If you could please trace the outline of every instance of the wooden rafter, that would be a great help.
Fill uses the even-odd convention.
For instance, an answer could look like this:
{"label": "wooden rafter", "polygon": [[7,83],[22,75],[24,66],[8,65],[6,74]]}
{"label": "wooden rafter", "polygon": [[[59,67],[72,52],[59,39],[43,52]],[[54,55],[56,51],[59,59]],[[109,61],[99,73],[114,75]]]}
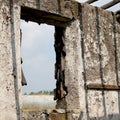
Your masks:
{"label": "wooden rafter", "polygon": [[120,0],[114,0],[102,6],[101,7],[101,8],[106,9],[107,9],[119,3],[120,1]]}
{"label": "wooden rafter", "polygon": [[89,4],[90,4],[99,0],[89,0],[85,2]]}
{"label": "wooden rafter", "polygon": [[[120,3],[120,0],[111,0],[111,1],[107,3],[102,6],[101,7],[101,8],[106,9],[107,9],[119,3]],[[86,3],[91,4],[98,1],[99,0],[87,0]]]}

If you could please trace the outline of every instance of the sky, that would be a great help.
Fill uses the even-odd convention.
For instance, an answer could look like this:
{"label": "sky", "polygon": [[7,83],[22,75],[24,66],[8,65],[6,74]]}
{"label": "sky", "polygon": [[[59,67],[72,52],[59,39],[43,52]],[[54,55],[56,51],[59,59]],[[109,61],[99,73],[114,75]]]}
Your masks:
{"label": "sky", "polygon": [[[21,54],[23,61],[22,67],[24,72],[25,77],[27,81],[27,86],[23,86],[22,89],[23,93],[37,92],[41,90],[48,90],[52,91],[55,87],[56,83],[56,81],[54,78],[54,68],[55,60],[54,41],[54,26],[52,26],[45,24],[38,25],[37,23],[30,22],[26,22],[22,20],[21,20],[22,38]],[[109,0],[99,0],[99,1],[94,3],[93,5],[95,6],[99,6],[105,4],[105,3],[111,1]],[[119,4],[112,7],[109,10],[115,11],[119,9],[120,7],[120,2]],[[79,2],[84,2],[87,0],[76,0]]]}

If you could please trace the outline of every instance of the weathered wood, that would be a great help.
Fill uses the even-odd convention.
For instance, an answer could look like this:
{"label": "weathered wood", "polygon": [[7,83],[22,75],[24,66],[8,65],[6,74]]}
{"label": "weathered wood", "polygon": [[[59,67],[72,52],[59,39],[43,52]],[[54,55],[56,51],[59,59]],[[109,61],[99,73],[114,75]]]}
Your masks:
{"label": "weathered wood", "polygon": [[109,85],[95,84],[88,84],[87,87],[87,89],[96,90],[110,90],[114,91],[115,90],[120,90],[120,86],[114,85]]}
{"label": "weathered wood", "polygon": [[85,2],[89,4],[90,4],[99,0],[89,0]]}
{"label": "weathered wood", "polygon": [[39,24],[44,23],[48,24],[62,27],[66,27],[71,20],[71,19],[65,17],[55,14],[44,11],[37,10],[30,8],[25,7],[21,7],[21,19],[26,20],[24,21],[28,21],[37,22]]}
{"label": "weathered wood", "polygon": [[102,6],[100,6],[102,7],[100,8],[107,9],[115,5],[120,2],[120,0],[114,0]]}

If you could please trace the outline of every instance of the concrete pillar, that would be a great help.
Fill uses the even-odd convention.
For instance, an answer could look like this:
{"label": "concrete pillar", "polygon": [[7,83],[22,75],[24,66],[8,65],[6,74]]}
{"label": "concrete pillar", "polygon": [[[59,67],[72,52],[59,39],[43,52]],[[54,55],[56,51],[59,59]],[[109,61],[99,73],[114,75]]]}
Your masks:
{"label": "concrete pillar", "polygon": [[66,97],[67,105],[67,109],[79,109],[79,112],[83,113],[85,109],[85,93],[84,86],[83,73],[82,56],[81,41],[81,37],[80,25],[79,20],[76,20],[72,22],[71,25],[66,28],[65,33],[65,45],[66,49],[65,66],[65,85],[67,86],[68,90],[68,95]]}
{"label": "concrete pillar", "polygon": [[0,120],[20,120],[20,101],[19,97],[21,98],[20,94],[21,92],[21,75],[20,52],[20,11],[20,7],[16,5],[14,5],[12,0],[3,0],[5,1],[0,1],[0,42],[0,104],[1,102],[0,109]]}

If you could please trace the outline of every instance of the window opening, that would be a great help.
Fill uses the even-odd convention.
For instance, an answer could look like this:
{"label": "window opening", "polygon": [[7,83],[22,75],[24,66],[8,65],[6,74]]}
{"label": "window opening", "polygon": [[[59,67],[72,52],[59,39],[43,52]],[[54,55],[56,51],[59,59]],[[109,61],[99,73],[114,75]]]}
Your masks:
{"label": "window opening", "polygon": [[[54,87],[55,89],[56,87],[56,81],[54,77],[54,69],[55,59],[54,40],[54,26],[52,26],[44,24],[38,25],[37,23],[29,22],[28,23],[22,20],[21,21],[21,32],[22,36],[21,47],[21,54],[22,60],[21,58],[22,67],[25,78],[27,82],[27,86],[23,86],[22,88],[23,94],[27,94],[27,95],[31,94],[35,95],[44,94],[53,94]],[[55,101],[53,100],[53,96],[52,99],[54,103]],[[23,101],[24,103],[24,100]],[[32,102],[33,104],[33,101]]]}

